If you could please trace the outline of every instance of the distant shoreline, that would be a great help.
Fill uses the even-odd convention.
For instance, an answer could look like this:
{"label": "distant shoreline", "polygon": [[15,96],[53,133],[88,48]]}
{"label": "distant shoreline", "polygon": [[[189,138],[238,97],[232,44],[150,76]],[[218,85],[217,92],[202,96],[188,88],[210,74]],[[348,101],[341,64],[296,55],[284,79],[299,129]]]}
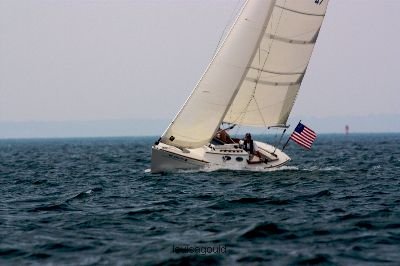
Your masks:
{"label": "distant shoreline", "polygon": [[[163,133],[170,123],[170,119],[161,118],[157,119],[116,119],[100,120],[78,121],[22,121],[18,122],[8,121],[0,121],[0,139],[27,139],[60,138],[70,138],[123,137],[127,136],[130,137],[153,136],[158,137]],[[392,115],[345,116],[327,117],[299,116],[290,117],[287,124],[292,126],[287,131],[287,133],[292,131],[294,126],[301,120],[319,134],[345,134],[345,125],[349,125],[350,134],[368,133],[396,133],[400,132],[400,115],[394,114]],[[239,132],[237,127],[231,131],[233,134],[238,133],[252,132],[253,135],[270,133],[275,134],[275,130],[268,131],[264,128],[251,128],[241,126]]]}
{"label": "distant shoreline", "polygon": [[[28,138],[30,137],[24,138],[0,138],[0,142],[13,141],[41,141],[74,140],[111,140],[115,139],[116,140],[121,139],[119,140],[126,139],[152,139],[156,140],[160,137],[156,135],[138,135],[136,136],[82,136],[60,137],[38,137]],[[375,135],[400,135],[400,132],[354,132],[347,135],[343,133],[328,133],[324,132],[318,134],[319,137],[330,136],[341,136],[345,137]],[[270,133],[266,134],[252,134],[256,140],[258,137],[266,138],[275,136],[275,134]],[[289,133],[284,134],[288,137],[291,132],[290,130]]]}

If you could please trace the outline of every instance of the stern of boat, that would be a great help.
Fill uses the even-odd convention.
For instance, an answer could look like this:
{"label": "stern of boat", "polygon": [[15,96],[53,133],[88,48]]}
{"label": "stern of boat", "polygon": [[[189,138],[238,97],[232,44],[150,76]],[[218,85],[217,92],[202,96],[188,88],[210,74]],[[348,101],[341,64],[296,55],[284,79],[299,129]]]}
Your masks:
{"label": "stern of boat", "polygon": [[281,150],[269,144],[257,141],[255,141],[257,148],[258,152],[266,159],[264,168],[277,168],[282,166],[288,163],[291,159],[288,155]]}

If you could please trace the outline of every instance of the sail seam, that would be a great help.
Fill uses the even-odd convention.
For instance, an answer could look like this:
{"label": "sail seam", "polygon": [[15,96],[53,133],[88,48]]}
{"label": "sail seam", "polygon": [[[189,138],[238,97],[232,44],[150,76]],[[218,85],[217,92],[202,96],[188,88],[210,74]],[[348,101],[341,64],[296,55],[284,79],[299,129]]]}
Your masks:
{"label": "sail seam", "polygon": [[[251,113],[258,112],[260,110],[268,109],[280,104],[284,103],[285,100],[281,100],[283,101],[278,101],[273,104],[268,105],[260,107],[257,107],[257,109],[253,108],[255,109],[249,109],[245,111],[247,113]],[[242,114],[243,112],[238,112],[236,113]]]}
{"label": "sail seam", "polygon": [[283,9],[283,10],[299,14],[303,15],[312,16],[324,17],[326,15],[324,14],[317,14],[304,12],[288,8],[278,5],[275,6],[282,9]]}

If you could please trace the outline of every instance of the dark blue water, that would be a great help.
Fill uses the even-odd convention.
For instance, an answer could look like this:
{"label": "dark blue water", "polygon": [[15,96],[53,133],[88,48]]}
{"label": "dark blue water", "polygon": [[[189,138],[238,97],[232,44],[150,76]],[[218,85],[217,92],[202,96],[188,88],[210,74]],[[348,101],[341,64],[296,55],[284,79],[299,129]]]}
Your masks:
{"label": "dark blue water", "polygon": [[[293,160],[284,170],[269,172],[243,172],[225,171],[203,172],[185,172],[165,175],[146,173],[150,163],[150,148],[153,138],[72,139],[47,140],[0,140],[0,265],[13,264],[96,265],[100,264],[123,265],[142,264],[191,265],[209,265],[213,264],[234,265],[400,265],[400,134],[380,134],[376,135],[320,135],[311,152],[304,151],[292,143],[286,150]],[[215,248],[211,254],[206,252],[210,248]]]}

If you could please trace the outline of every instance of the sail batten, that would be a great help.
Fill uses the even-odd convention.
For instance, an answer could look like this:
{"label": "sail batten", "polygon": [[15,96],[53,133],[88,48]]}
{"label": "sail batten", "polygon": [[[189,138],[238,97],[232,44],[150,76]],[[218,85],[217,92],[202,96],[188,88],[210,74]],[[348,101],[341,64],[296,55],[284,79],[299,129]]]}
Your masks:
{"label": "sail batten", "polygon": [[316,40],[313,39],[309,41],[299,40],[288,38],[283,37],[267,33],[265,36],[270,39],[271,39],[283,42],[297,44],[315,44]]}
{"label": "sail batten", "polygon": [[265,73],[269,73],[279,75],[291,75],[300,74],[304,74],[304,72],[279,72],[266,69],[263,69],[255,67],[250,67],[250,69],[251,69],[263,72]]}
{"label": "sail batten", "polygon": [[262,80],[247,78],[246,77],[246,81],[251,81],[249,82],[257,83],[274,86],[287,86],[299,84],[301,83],[301,81],[291,82],[277,82]]}

